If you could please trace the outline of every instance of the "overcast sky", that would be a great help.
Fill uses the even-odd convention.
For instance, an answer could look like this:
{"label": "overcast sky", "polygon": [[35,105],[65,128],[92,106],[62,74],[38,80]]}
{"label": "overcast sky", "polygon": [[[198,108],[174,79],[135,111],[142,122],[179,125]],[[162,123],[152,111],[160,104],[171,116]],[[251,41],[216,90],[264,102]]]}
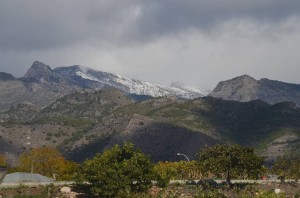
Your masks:
{"label": "overcast sky", "polygon": [[2,71],[11,73],[18,77],[23,75],[35,60],[41,61],[53,68],[58,66],[81,65],[90,67],[94,69],[123,75],[138,79],[167,84],[176,81],[199,88],[213,89],[219,81],[229,79],[239,75],[248,74],[258,79],[263,77],[300,84],[300,0],[164,0],[15,0],[0,0],[0,67]]}

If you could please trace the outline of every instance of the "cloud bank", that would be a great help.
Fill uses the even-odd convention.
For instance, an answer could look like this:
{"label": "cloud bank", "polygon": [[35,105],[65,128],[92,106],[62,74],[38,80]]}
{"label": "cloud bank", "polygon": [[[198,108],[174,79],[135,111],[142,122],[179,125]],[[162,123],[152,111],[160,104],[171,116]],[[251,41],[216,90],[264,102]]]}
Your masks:
{"label": "cloud bank", "polygon": [[173,81],[180,81],[195,87],[212,89],[219,81],[245,74],[249,74],[256,78],[265,77],[289,82],[300,83],[299,79],[300,69],[298,65],[300,58],[297,53],[300,49],[300,0],[254,0],[250,1],[230,0],[121,0],[89,0],[85,1],[73,0],[53,0],[49,1],[29,0],[2,0],[0,4],[0,65],[1,71],[10,72],[17,76],[22,76],[34,60],[41,60],[52,67],[77,64],[91,67],[98,70],[117,73],[140,79],[168,84]]}

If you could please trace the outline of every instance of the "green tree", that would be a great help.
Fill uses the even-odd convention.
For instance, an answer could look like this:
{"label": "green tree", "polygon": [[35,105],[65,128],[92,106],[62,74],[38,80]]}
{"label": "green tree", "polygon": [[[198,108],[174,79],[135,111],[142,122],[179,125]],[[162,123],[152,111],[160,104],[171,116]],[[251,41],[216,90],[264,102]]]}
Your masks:
{"label": "green tree", "polygon": [[283,157],[278,157],[276,161],[274,165],[273,165],[271,169],[273,173],[277,174],[279,177],[282,183],[284,182],[286,177],[289,173],[290,169],[290,165],[291,165],[289,160],[288,159]]}
{"label": "green tree", "polygon": [[283,182],[284,182],[287,176],[288,178],[294,179],[298,181],[300,177],[300,157],[299,155],[291,154],[293,155],[288,155],[282,156],[277,158],[274,164],[271,169],[272,172],[278,175],[282,183]]}
{"label": "green tree", "polygon": [[231,185],[231,180],[233,175],[237,176],[238,175],[246,175],[247,178],[256,178],[260,174],[262,170],[263,158],[256,155],[253,149],[248,147],[243,147],[239,145],[217,145],[212,147],[204,149],[199,153],[197,155],[197,160],[199,164],[203,171],[210,172],[219,177],[224,176],[226,180],[227,184]]}
{"label": "green tree", "polygon": [[148,189],[151,184],[151,180],[153,176],[153,166],[148,156],[143,153],[139,150],[134,148],[134,145],[129,143],[125,143],[122,148],[118,145],[116,145],[112,148],[103,152],[103,154],[97,154],[94,158],[90,160],[86,160],[83,164],[80,172],[77,177],[77,182],[78,186],[85,186],[92,195],[100,196],[105,197],[123,197],[127,195],[131,192],[144,191]]}

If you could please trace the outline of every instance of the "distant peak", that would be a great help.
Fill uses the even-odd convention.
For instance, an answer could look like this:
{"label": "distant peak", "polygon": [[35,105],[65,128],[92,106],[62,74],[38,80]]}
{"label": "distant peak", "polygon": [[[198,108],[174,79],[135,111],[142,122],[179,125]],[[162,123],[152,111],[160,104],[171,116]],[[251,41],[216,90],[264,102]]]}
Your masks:
{"label": "distant peak", "polygon": [[51,68],[47,65],[39,61],[34,61],[31,67],[32,68],[38,68],[41,69],[39,68],[47,69],[51,70]]}
{"label": "distant peak", "polygon": [[31,79],[40,80],[41,78],[48,79],[52,76],[54,75],[53,72],[53,70],[47,65],[41,62],[37,61],[35,61],[32,65],[27,71],[23,78],[27,79]]}
{"label": "distant peak", "polygon": [[41,62],[37,61],[35,61],[32,65],[27,72],[27,74],[32,75],[30,74],[37,73],[52,73],[52,69],[50,68],[51,67]]}
{"label": "distant peak", "polygon": [[255,81],[257,80],[252,77],[246,74],[239,76],[233,79],[248,79],[255,80]]}
{"label": "distant peak", "polygon": [[0,72],[0,80],[4,81],[11,80],[15,80],[16,78],[11,74],[3,72]]}
{"label": "distant peak", "polygon": [[46,65],[42,62],[38,61],[34,61],[32,65],[37,65],[39,64]]}
{"label": "distant peak", "polygon": [[219,82],[216,88],[214,89],[219,88],[225,84],[227,84],[239,82],[257,82],[255,81],[257,80],[252,77],[246,74],[240,76],[238,76],[231,79]]}

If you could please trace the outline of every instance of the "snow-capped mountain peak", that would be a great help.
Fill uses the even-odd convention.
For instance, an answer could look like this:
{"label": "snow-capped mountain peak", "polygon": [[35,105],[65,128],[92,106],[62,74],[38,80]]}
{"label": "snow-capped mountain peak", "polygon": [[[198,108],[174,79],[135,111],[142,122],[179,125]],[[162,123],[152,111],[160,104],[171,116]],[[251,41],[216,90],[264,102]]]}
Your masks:
{"label": "snow-capped mountain peak", "polygon": [[154,97],[167,96],[175,96],[179,98],[188,99],[192,99],[206,95],[201,91],[197,89],[189,87],[177,82],[173,83],[169,86],[156,83],[152,82],[142,81],[124,76],[94,70],[90,68],[82,66],[71,66],[69,67],[61,67],[54,69],[54,71],[77,83],[89,88],[96,89],[100,89],[104,87],[113,87],[121,90],[127,93],[133,94],[144,95],[149,95]]}

